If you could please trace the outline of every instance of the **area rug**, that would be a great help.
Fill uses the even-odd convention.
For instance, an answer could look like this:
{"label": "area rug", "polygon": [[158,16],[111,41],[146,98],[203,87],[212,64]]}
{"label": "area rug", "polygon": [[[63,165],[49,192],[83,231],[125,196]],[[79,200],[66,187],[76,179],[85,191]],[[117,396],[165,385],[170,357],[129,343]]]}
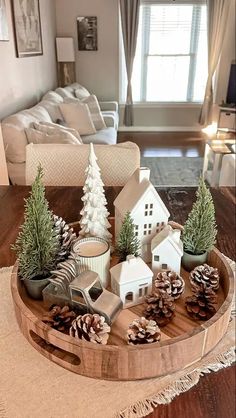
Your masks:
{"label": "area rug", "polygon": [[141,166],[150,168],[151,172],[151,181],[154,186],[173,187],[171,186],[186,187],[197,186],[203,167],[203,158],[197,157],[141,157]]}
{"label": "area rug", "polygon": [[[231,320],[227,333],[215,349],[201,361],[173,375],[159,378],[133,382],[111,382],[92,379],[74,374],[60,367],[43,357],[28,343],[19,330],[15,319],[10,291],[10,282],[11,268],[0,269],[0,293],[1,297],[0,312],[0,418],[137,418],[141,418],[151,413],[156,405],[169,403],[177,395],[188,390],[197,384],[202,374],[220,370],[231,365],[234,361],[235,319]],[[236,268],[233,262],[231,267]]]}

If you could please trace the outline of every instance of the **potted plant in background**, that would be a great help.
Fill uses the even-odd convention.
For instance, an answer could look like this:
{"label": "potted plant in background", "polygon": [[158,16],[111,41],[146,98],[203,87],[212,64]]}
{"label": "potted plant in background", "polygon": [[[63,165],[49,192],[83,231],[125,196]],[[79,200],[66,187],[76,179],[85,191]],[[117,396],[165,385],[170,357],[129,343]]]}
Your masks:
{"label": "potted plant in background", "polygon": [[54,268],[59,248],[58,236],[55,232],[53,214],[49,209],[47,200],[45,198],[45,188],[42,182],[43,171],[40,166],[35,180],[32,185],[32,189],[29,197],[25,202],[25,209],[24,222],[22,226],[13,248],[16,252],[18,259],[18,271],[19,277],[23,280],[29,295],[35,299],[41,298],[43,288],[49,283],[48,278],[51,274],[50,271]]}
{"label": "potted plant in background", "polygon": [[215,218],[215,210],[212,196],[202,177],[199,179],[199,185],[196,194],[197,198],[195,202],[184,226],[182,238],[184,250],[184,254],[182,260],[183,267],[188,271],[190,271],[197,266],[206,262],[208,253],[213,247],[216,241],[217,230]]}

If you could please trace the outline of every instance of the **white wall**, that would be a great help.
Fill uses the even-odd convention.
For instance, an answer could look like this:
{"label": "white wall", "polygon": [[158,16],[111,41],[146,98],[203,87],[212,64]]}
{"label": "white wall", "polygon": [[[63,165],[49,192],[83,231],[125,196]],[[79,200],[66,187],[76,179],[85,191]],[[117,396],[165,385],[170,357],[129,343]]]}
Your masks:
{"label": "white wall", "polygon": [[[118,99],[119,68],[118,25],[118,0],[55,0],[56,8],[57,36],[71,36],[74,38],[76,51],[76,67],[77,81],[84,85],[101,99],[107,100]],[[78,51],[77,30],[76,18],[79,16],[97,16],[98,20],[98,51]]]}
{"label": "white wall", "polygon": [[32,105],[40,99],[42,94],[48,90],[55,87],[57,81],[55,51],[55,35],[56,31],[55,12],[55,7],[54,0],[40,0],[40,7],[42,31],[43,49],[43,55],[34,57],[20,58],[16,57],[11,11],[10,0],[6,1],[10,42],[0,42],[0,120],[6,116],[19,110]]}

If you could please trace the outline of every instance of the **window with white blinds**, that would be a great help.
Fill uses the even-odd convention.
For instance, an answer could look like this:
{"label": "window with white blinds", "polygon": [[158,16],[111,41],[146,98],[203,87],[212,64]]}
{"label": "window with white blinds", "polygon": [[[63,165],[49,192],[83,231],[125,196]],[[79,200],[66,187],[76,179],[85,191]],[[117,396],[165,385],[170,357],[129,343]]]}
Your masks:
{"label": "window with white blinds", "polygon": [[133,70],[132,82],[133,90],[133,100],[137,102],[201,102],[203,99],[207,74],[207,28],[206,5],[200,1],[184,1],[180,2],[147,0],[143,0],[141,5],[137,46]]}

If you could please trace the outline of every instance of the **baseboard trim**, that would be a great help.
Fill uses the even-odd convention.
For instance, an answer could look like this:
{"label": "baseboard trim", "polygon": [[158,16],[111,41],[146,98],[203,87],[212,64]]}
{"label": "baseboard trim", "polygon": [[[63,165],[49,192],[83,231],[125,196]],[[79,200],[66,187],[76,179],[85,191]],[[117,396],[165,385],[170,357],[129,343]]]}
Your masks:
{"label": "baseboard trim", "polygon": [[202,128],[201,127],[175,126],[132,126],[129,127],[125,126],[119,126],[118,131],[119,132],[200,132]]}

